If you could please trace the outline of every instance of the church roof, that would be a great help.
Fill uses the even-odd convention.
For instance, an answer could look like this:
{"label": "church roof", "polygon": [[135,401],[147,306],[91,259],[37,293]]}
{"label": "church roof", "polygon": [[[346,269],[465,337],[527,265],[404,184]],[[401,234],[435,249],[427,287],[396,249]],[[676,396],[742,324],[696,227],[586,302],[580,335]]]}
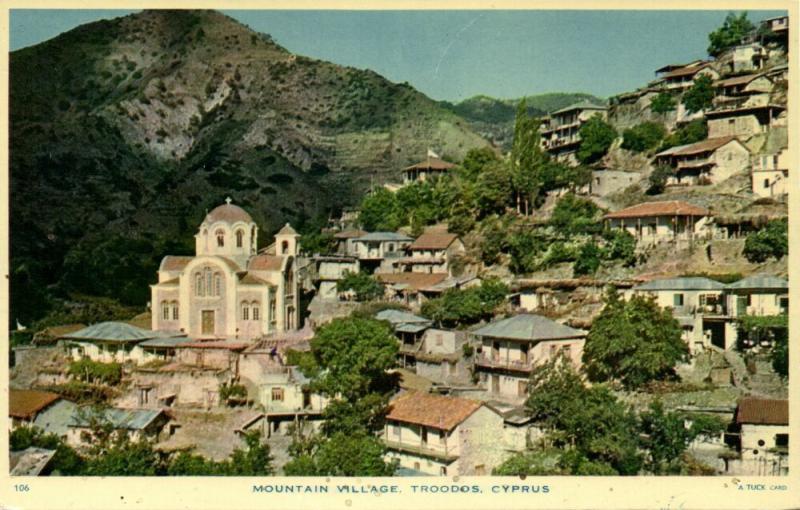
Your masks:
{"label": "church roof", "polygon": [[300,235],[289,225],[291,224],[287,223],[278,231],[277,235],[291,235],[295,236]]}
{"label": "church roof", "polygon": [[284,257],[282,256],[260,254],[250,259],[247,269],[249,270],[264,271],[280,271],[283,265]]}
{"label": "church roof", "polygon": [[258,277],[248,273],[244,273],[239,275],[239,280],[241,284],[263,285],[267,285],[269,283]]}
{"label": "church roof", "polygon": [[162,271],[179,271],[184,269],[184,267],[194,258],[191,256],[174,256],[168,255],[163,258],[159,269]]}
{"label": "church roof", "polygon": [[229,199],[227,199],[227,203],[217,207],[207,214],[204,221],[206,223],[214,223],[220,221],[233,224],[240,221],[248,223],[253,222],[252,217],[245,210],[238,206],[231,204]]}

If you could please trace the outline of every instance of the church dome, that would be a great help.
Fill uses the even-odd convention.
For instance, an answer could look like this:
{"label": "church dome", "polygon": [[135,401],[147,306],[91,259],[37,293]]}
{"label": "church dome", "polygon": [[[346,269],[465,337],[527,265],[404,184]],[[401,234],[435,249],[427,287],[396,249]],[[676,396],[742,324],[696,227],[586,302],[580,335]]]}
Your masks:
{"label": "church dome", "polygon": [[207,214],[204,221],[206,223],[212,224],[220,221],[232,224],[241,221],[247,223],[253,222],[252,217],[245,210],[238,206],[231,204],[231,200],[227,199],[225,204],[217,207]]}

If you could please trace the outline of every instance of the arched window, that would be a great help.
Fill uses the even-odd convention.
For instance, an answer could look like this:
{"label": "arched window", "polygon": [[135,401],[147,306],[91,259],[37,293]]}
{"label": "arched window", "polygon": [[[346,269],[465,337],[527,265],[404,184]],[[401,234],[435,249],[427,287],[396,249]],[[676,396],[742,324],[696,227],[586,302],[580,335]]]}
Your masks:
{"label": "arched window", "polygon": [[204,269],[205,292],[206,295],[213,295],[213,288],[212,273],[209,267]]}
{"label": "arched window", "polygon": [[195,274],[195,295],[198,296],[203,296],[204,294],[203,278],[201,273],[199,272]]}
{"label": "arched window", "polygon": [[225,234],[224,236],[224,231],[220,229],[216,231],[216,233],[217,243],[218,247],[224,247],[224,240]]}
{"label": "arched window", "polygon": [[169,303],[166,301],[162,301],[162,319],[165,320],[169,320],[170,314]]}
{"label": "arched window", "polygon": [[242,320],[249,320],[249,309],[250,311],[249,305],[247,302],[243,302],[241,306],[241,310],[242,310],[241,314]]}
{"label": "arched window", "polygon": [[282,254],[288,254],[289,248],[289,242],[285,240],[282,243]]}
{"label": "arched window", "polygon": [[251,234],[250,238],[251,248],[252,251],[255,251],[256,245],[256,228],[254,225],[251,229]]}
{"label": "arched window", "polygon": [[276,319],[276,302],[274,299],[269,302],[269,316],[268,318],[270,322],[274,322]]}
{"label": "arched window", "polygon": [[252,318],[255,322],[256,321],[260,320],[260,310],[259,303],[255,301],[251,303],[252,313]]}
{"label": "arched window", "polygon": [[172,315],[172,320],[176,321],[179,320],[179,311],[178,302],[176,301],[172,301],[171,303]]}
{"label": "arched window", "polygon": [[287,273],[286,282],[286,286],[285,293],[288,294],[293,294],[294,292],[293,288],[294,284],[294,277],[293,272],[290,268]]}
{"label": "arched window", "polygon": [[220,296],[221,294],[221,275],[219,272],[215,272],[214,275],[214,295],[216,296]]}
{"label": "arched window", "polygon": [[236,238],[236,247],[239,248],[243,247],[243,240],[244,232],[241,230],[237,230],[235,234]]}

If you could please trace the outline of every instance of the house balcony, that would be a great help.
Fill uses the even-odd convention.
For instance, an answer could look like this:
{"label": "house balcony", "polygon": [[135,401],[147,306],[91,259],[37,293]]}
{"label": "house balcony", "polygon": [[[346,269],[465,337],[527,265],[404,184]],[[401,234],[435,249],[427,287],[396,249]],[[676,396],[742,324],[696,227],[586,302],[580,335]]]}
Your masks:
{"label": "house balcony", "polygon": [[487,356],[477,356],[474,363],[477,367],[481,367],[491,369],[507,370],[512,371],[530,373],[533,367],[533,363],[531,361],[513,360],[505,360],[497,358],[491,358]]}
{"label": "house balcony", "polygon": [[459,456],[446,450],[435,449],[425,444],[412,444],[384,439],[384,443],[390,450],[394,450],[400,452],[407,453],[423,457],[431,458],[449,463],[457,460]]}

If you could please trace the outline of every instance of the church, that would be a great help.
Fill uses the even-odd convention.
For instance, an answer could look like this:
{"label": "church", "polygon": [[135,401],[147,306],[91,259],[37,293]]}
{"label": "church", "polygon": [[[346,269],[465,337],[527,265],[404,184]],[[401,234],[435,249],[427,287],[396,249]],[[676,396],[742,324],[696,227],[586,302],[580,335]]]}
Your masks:
{"label": "church", "polygon": [[296,275],[296,259],[299,249],[299,234],[287,223],[275,236],[275,244],[258,253],[257,247],[258,227],[248,213],[228,198],[226,204],[218,206],[206,215],[195,236],[196,241],[195,256],[166,256],[161,262],[158,273],[158,283],[151,285],[152,329],[158,331],[180,331],[194,339],[225,339],[254,340],[273,333],[298,329],[299,290]]}

